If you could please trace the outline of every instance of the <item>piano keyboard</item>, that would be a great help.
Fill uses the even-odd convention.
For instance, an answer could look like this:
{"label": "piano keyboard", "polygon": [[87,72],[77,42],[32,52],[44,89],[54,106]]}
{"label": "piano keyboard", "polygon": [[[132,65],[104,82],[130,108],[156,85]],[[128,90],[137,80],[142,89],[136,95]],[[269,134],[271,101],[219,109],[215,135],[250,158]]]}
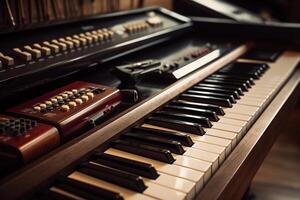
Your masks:
{"label": "piano keyboard", "polygon": [[86,160],[78,165],[76,170],[64,176],[57,178],[54,184],[40,194],[42,198],[46,196],[51,199],[95,199],[100,196],[107,199],[193,199],[202,188],[206,184],[246,133],[255,120],[276,94],[292,72],[299,61],[300,55],[294,52],[285,52],[274,62],[265,63],[261,61],[239,59],[235,62],[226,66],[193,86],[162,107],[157,110],[137,125],[123,133],[119,138],[111,142],[109,148],[104,151],[97,150]]}

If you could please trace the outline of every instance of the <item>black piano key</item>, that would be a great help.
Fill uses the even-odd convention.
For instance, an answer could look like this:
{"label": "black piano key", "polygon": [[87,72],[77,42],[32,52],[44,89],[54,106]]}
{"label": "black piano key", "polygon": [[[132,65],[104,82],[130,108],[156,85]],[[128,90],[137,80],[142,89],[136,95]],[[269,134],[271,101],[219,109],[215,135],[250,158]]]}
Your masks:
{"label": "black piano key", "polygon": [[221,116],[225,115],[225,113],[222,107],[220,106],[210,104],[206,104],[194,102],[182,100],[178,99],[171,102],[170,105],[180,106],[196,108],[200,109],[209,110],[214,112],[218,115],[222,115]]}
{"label": "black piano key", "polygon": [[168,105],[167,105],[163,107],[163,109],[164,111],[177,112],[181,113],[194,115],[199,116],[203,116],[209,118],[209,120],[214,121],[218,121],[219,119],[219,118],[216,113],[216,112],[209,110],[194,108],[186,106]]}
{"label": "black piano key", "polygon": [[256,79],[260,79],[258,78],[261,77],[263,73],[263,68],[247,65],[235,63],[234,65],[230,65],[225,67],[218,71],[218,73],[232,74],[236,74],[245,76],[249,76]]}
{"label": "black piano key", "polygon": [[176,130],[190,133],[200,135],[204,135],[205,133],[205,132],[201,125],[196,123],[186,122],[186,121],[170,119],[159,117],[151,116],[145,120],[145,123],[162,127]]}
{"label": "black piano key", "polygon": [[236,103],[236,101],[233,95],[223,94],[222,93],[210,92],[202,91],[190,89],[191,90],[187,90],[185,93],[187,94],[202,95],[213,97],[222,98],[230,99],[228,100],[232,103]]}
{"label": "black piano key", "polygon": [[123,198],[120,194],[112,191],[90,185],[70,178],[64,177],[60,177],[60,178],[56,180],[56,182],[54,186],[62,190],[83,198],[88,199],[94,200],[103,199],[118,200],[122,200]]}
{"label": "black piano key", "polygon": [[218,88],[208,87],[198,86],[196,85],[190,88],[193,90],[199,91],[212,92],[223,94],[225,94],[232,95],[235,99],[239,99],[241,98],[238,92],[233,90],[229,90]]}
{"label": "black piano key", "polygon": [[257,79],[258,79],[262,76],[262,72],[258,70],[248,71],[243,70],[239,69],[234,69],[230,70],[223,70],[218,72],[221,73],[238,74],[242,76],[246,76],[255,77]]}
{"label": "black piano key", "polygon": [[251,85],[255,85],[254,81],[255,80],[251,78],[247,79],[249,78],[238,77],[240,76],[228,75],[223,75],[219,74],[215,73],[217,74],[213,74],[209,77],[224,78],[231,79],[231,78],[235,80],[246,81],[248,81]]}
{"label": "black piano key", "polygon": [[250,74],[257,73],[260,77],[263,73],[264,69],[258,66],[251,66],[247,64],[246,65],[241,63],[235,63],[235,64],[221,69],[220,71],[225,72],[225,71],[228,72],[234,72],[239,73],[243,74],[242,73]]}
{"label": "black piano key", "polygon": [[232,104],[229,99],[223,98],[213,97],[201,95],[187,94],[181,94],[180,97],[181,99],[188,100],[201,103],[205,103],[217,105],[224,107],[232,107]]}
{"label": "black piano key", "polygon": [[199,83],[195,86],[205,87],[216,88],[228,90],[234,91],[238,93],[239,95],[243,95],[243,92],[241,88],[237,87],[229,86],[225,86],[212,84],[200,83]]}
{"label": "black piano key", "polygon": [[219,85],[228,86],[232,86],[237,87],[242,89],[242,91],[248,91],[248,88],[246,84],[242,83],[243,84],[238,83],[225,81],[214,80],[208,79],[206,79],[201,82],[202,83],[215,84]]}
{"label": "black piano key", "polygon": [[161,117],[173,119],[177,119],[194,123],[197,123],[205,127],[210,128],[212,127],[212,124],[207,117],[198,116],[194,115],[185,114],[181,113],[177,113],[166,111],[158,111],[152,115],[157,116],[161,116]]}
{"label": "black piano key", "polygon": [[263,49],[253,48],[255,49],[252,49],[243,56],[243,58],[255,60],[258,60],[270,62],[275,62],[278,57],[282,54],[282,51],[280,49],[279,51],[277,50]]}
{"label": "black piano key", "polygon": [[113,141],[113,148],[114,148],[125,151],[131,153],[150,158],[156,160],[164,162],[170,164],[172,164],[175,160],[170,151],[166,149],[160,148],[142,144],[137,143],[134,141],[130,140],[126,139],[128,140],[119,140]]}
{"label": "black piano key", "polygon": [[216,73],[221,74],[232,75],[236,75],[242,77],[252,78],[256,80],[260,78],[261,74],[260,74],[256,72],[245,72],[238,70],[221,70]]}
{"label": "black piano key", "polygon": [[161,137],[174,140],[179,142],[183,145],[186,146],[191,147],[194,143],[191,138],[191,137],[183,133],[173,132],[169,131],[161,130],[145,127],[135,127],[130,131],[141,133],[139,132],[144,133],[151,134],[155,136],[157,136],[157,135]]}
{"label": "black piano key", "polygon": [[163,148],[167,149],[173,153],[182,155],[185,151],[182,146],[180,142],[168,139],[156,137],[152,135],[150,135],[146,133],[140,133],[128,132],[121,135],[122,138],[127,138],[135,140],[139,143],[157,147]]}
{"label": "black piano key", "polygon": [[269,67],[269,65],[265,63],[258,63],[242,62],[236,62],[234,65],[234,67],[241,68],[241,69],[245,68],[254,69],[254,70],[258,69],[262,71],[264,71],[268,69]]}
{"label": "black piano key", "polygon": [[244,84],[249,88],[251,88],[252,87],[250,81],[246,80],[241,80],[233,78],[229,78],[219,77],[210,76],[210,77],[205,78],[208,80],[215,80],[228,82],[232,82],[240,84]]}
{"label": "black piano key", "polygon": [[200,91],[215,92],[223,94],[226,94],[234,96],[235,99],[240,99],[240,96],[238,92],[233,90],[229,90],[218,88],[207,87],[197,86],[198,85],[194,86],[190,89]]}
{"label": "black piano key", "polygon": [[86,174],[91,176],[111,183],[142,193],[147,187],[144,183],[143,179],[140,176],[130,173],[116,169],[103,165],[94,164],[88,163],[83,163],[78,170],[78,171]]}
{"label": "black piano key", "polygon": [[156,179],[159,175],[153,165],[146,163],[128,159],[116,156],[103,153],[96,152],[96,153],[92,155],[91,161],[100,164],[106,165],[120,170],[125,171],[142,176],[148,178],[152,179]]}
{"label": "black piano key", "polygon": [[266,64],[264,63],[257,63],[241,62],[236,62],[234,63],[226,66],[219,71],[228,70],[226,71],[233,70],[237,70],[241,72],[249,72],[258,71],[260,73],[268,68]]}

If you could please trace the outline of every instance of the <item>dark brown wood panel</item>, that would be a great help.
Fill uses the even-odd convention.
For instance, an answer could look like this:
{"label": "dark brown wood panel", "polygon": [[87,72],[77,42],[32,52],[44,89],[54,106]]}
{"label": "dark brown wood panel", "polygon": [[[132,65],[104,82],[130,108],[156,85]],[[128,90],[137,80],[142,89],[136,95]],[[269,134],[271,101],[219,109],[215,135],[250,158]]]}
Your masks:
{"label": "dark brown wood panel", "polygon": [[255,200],[268,200],[281,199],[290,200],[299,199],[300,195],[300,133],[299,135],[300,125],[299,123],[300,119],[300,103],[298,100],[298,107],[289,114],[282,124],[283,130],[260,168],[254,178],[251,185],[250,195],[255,197]]}

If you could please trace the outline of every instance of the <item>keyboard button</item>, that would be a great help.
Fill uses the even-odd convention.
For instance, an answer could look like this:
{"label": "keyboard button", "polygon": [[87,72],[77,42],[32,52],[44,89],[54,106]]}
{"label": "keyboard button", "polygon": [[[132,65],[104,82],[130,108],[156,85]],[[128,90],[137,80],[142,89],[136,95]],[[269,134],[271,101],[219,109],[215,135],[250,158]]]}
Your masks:
{"label": "keyboard button", "polygon": [[0,59],[4,65],[9,66],[15,65],[14,64],[14,58],[11,57],[3,54],[3,53],[0,52]]}

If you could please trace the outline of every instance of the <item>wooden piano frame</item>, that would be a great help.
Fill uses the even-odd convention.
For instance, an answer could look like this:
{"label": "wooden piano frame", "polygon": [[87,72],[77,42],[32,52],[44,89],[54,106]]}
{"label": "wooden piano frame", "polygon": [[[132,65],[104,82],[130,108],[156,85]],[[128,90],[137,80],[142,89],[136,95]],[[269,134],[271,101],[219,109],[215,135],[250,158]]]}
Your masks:
{"label": "wooden piano frame", "polygon": [[[0,183],[0,199],[14,199],[30,197],[32,193],[45,186],[49,185],[56,175],[63,173],[67,173],[74,169],[76,164],[84,159],[96,148],[105,149],[108,142],[119,135],[124,131],[140,121],[154,111],[190,87],[239,57],[249,49],[249,45],[241,45],[240,47],[204,68],[171,85],[155,96],[147,99],[115,117],[85,134],[60,147],[52,152],[2,180]],[[250,128],[245,136],[228,157],[197,196],[196,199],[239,199],[243,196],[256,172],[260,166],[280,131],[280,118],[291,109],[298,96],[299,91],[298,84],[300,80],[300,70],[296,70],[287,82],[273,100],[258,118],[254,125]]]}

